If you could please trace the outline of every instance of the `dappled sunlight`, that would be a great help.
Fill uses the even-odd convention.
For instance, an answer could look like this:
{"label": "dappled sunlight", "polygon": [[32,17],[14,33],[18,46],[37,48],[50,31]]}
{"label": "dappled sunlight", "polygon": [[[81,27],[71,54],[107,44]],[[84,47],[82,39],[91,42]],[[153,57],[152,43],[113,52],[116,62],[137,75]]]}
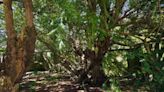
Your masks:
{"label": "dappled sunlight", "polygon": [[164,17],[164,0],[0,0],[0,92],[76,92],[162,92],[164,89]]}

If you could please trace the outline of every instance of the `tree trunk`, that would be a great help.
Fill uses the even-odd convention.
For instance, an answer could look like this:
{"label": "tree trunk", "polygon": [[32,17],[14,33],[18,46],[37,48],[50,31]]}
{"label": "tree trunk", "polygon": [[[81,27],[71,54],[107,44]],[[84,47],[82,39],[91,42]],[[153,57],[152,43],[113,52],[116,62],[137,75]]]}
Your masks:
{"label": "tree trunk", "polygon": [[[82,53],[85,55],[85,59],[86,59],[90,61],[90,63],[89,67],[85,70],[84,70],[81,72],[80,73],[78,81],[81,82],[89,82],[91,85],[96,86],[100,86],[105,82],[106,78],[105,73],[104,73],[102,65],[104,56],[107,53],[109,46],[110,48],[111,42],[110,36],[107,36],[104,40],[97,43],[96,46],[98,48],[98,52],[96,54],[96,52],[89,49],[87,49]],[[92,76],[90,77],[92,78],[88,78],[88,75]]]}
{"label": "tree trunk", "polygon": [[75,53],[80,56],[82,56],[82,53],[85,57],[84,58],[89,61],[90,61],[89,67],[88,67],[85,69],[80,71],[79,74],[78,82],[83,83],[88,83],[93,86],[100,86],[105,82],[106,78],[105,74],[103,70],[102,63],[103,63],[103,59],[108,50],[108,48],[109,48],[111,44],[111,40],[110,36],[107,36],[103,41],[99,41],[95,43],[95,48],[99,49],[97,50],[99,51],[94,51],[90,49],[87,48],[85,51],[81,52],[83,50],[79,50],[79,48],[75,48]]}
{"label": "tree trunk", "polygon": [[110,48],[111,42],[111,38],[112,37],[108,36],[102,41],[99,41],[96,45],[96,46],[98,49],[98,50],[97,54],[95,54],[93,59],[91,59],[91,65],[90,67],[92,68],[90,68],[92,80],[91,80],[93,85],[98,86],[100,86],[105,82],[106,78],[105,74],[103,70],[102,63],[103,63],[103,59],[105,55],[108,51],[109,46]]}
{"label": "tree trunk", "polygon": [[[91,74],[91,84],[95,86],[100,86],[105,82],[106,78],[105,74],[102,67],[102,61],[97,61],[100,63],[95,63],[92,69],[90,70]],[[94,62],[95,62],[95,61],[94,60]]]}
{"label": "tree trunk", "polygon": [[105,82],[106,78],[105,74],[102,67],[102,58],[101,60],[97,59],[97,58],[96,56],[94,60],[90,61],[91,63],[88,69],[87,70],[83,70],[79,72],[79,77],[78,82],[83,83],[88,83],[89,85],[96,86],[100,86]]}
{"label": "tree trunk", "polygon": [[34,51],[36,38],[36,34],[35,29],[33,24],[32,5],[32,0],[24,0],[26,20],[26,27],[24,27],[24,28],[18,36],[17,35],[14,29],[13,17],[12,8],[12,0],[5,0],[3,1],[4,5],[5,19],[6,25],[7,41],[7,45],[6,54],[2,63],[3,67],[4,68],[0,68],[0,92],[16,92],[18,91],[18,87],[17,83],[19,82],[26,70],[28,66],[31,61]]}

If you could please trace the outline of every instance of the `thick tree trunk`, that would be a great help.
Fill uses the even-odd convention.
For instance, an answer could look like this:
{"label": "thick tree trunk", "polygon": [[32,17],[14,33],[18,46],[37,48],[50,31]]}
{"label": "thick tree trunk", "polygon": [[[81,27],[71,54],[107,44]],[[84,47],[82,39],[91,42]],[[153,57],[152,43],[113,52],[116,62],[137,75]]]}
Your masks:
{"label": "thick tree trunk", "polygon": [[[98,48],[98,52],[96,54],[96,52],[89,49],[86,49],[83,53],[85,56],[85,60],[86,59],[90,61],[90,63],[89,67],[85,70],[84,70],[81,72],[80,72],[78,81],[81,82],[89,82],[91,85],[96,86],[100,86],[105,82],[106,78],[105,74],[103,70],[102,63],[103,63],[103,59],[108,50],[108,48],[109,48],[111,44],[111,40],[109,36],[107,36],[104,40],[97,43],[96,46]],[[77,54],[81,55],[82,53],[78,54],[80,53],[79,52],[77,49]],[[92,77],[90,78],[88,78],[88,75]]]}
{"label": "thick tree trunk", "polygon": [[24,0],[26,20],[26,25],[19,35],[18,37],[14,29],[13,19],[12,6],[12,0],[5,0],[3,1],[4,5],[5,18],[6,24],[7,42],[7,48],[5,57],[2,64],[4,68],[0,68],[0,92],[16,92],[18,91],[18,87],[17,83],[19,82],[26,70],[28,66],[31,61],[34,51],[36,38],[36,34],[35,29],[33,24],[32,7],[32,0]]}
{"label": "thick tree trunk", "polygon": [[106,78],[105,74],[103,70],[102,66],[101,62],[102,64],[102,61],[98,61],[101,63],[95,63],[92,69],[90,70],[91,74],[91,84],[95,86],[100,86],[105,82]]}
{"label": "thick tree trunk", "polygon": [[83,70],[80,72],[78,73],[80,73],[79,76],[78,82],[83,83],[88,83],[89,85],[96,86],[100,86],[105,82],[106,78],[105,74],[102,67],[102,60],[98,60],[95,56],[95,58],[92,62],[91,60],[91,63],[88,69],[87,70]]}
{"label": "thick tree trunk", "polygon": [[105,82],[106,78],[105,74],[103,70],[102,63],[103,63],[103,59],[105,55],[108,51],[109,46],[110,48],[111,42],[111,37],[109,36],[107,36],[104,40],[97,43],[96,46],[98,48],[98,52],[97,53],[91,61],[91,65],[90,68],[91,66],[90,72],[91,70],[92,84],[96,86],[100,86]]}

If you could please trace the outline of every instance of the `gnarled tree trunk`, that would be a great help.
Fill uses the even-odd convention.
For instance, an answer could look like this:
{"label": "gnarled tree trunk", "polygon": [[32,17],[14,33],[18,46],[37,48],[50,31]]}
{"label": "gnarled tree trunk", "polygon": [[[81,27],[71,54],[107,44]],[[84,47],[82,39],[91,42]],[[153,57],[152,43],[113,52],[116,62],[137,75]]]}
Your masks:
{"label": "gnarled tree trunk", "polygon": [[[88,68],[80,73],[79,76],[79,80],[77,81],[82,82],[88,82],[91,84],[89,85],[97,86],[101,86],[105,81],[107,77],[106,77],[102,67],[103,59],[108,50],[109,46],[110,48],[111,42],[110,36],[107,36],[103,41],[99,41],[96,45],[97,49],[98,47],[98,51],[96,54],[96,52],[89,49],[86,49],[82,54],[86,55],[85,56],[85,60],[86,59],[90,61],[90,64]],[[88,75],[90,75],[90,78],[88,78]]]}
{"label": "gnarled tree trunk", "polygon": [[18,87],[17,84],[20,80],[25,72],[30,63],[34,52],[35,46],[36,36],[36,32],[33,23],[32,4],[32,0],[23,0],[25,8],[25,13],[26,25],[23,29],[19,35],[17,35],[14,29],[14,25],[12,9],[12,0],[5,0],[3,1],[4,5],[5,19],[6,24],[7,42],[7,47],[5,56],[2,65],[3,63],[3,68],[0,68],[1,72],[0,73],[0,92],[14,92],[18,91]]}

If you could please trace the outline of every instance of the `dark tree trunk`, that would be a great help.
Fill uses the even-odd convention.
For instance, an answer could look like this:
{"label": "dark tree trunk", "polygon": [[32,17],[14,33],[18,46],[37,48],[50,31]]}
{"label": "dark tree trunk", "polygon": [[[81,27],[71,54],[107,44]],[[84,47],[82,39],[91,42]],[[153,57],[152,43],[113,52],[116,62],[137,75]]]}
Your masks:
{"label": "dark tree trunk", "polygon": [[[79,82],[89,82],[91,85],[96,86],[101,86],[105,81],[107,77],[106,77],[102,67],[103,59],[108,50],[108,48],[109,48],[111,44],[111,40],[109,36],[107,36],[104,40],[97,43],[96,46],[98,48],[98,52],[96,54],[96,52],[89,49],[87,49],[82,53],[85,55],[85,59],[89,60],[90,62],[90,63],[89,67],[85,70],[84,69],[81,73],[80,71],[79,79]],[[77,51],[78,53],[80,52],[78,51]],[[90,78],[88,77],[89,75],[90,77]]]}
{"label": "dark tree trunk", "polygon": [[79,77],[78,81],[81,83],[88,83],[89,85],[96,86],[100,86],[105,82],[106,78],[105,74],[102,67],[102,60],[99,61],[95,56],[95,59],[92,61],[90,61],[91,63],[88,69],[87,70],[83,70],[79,72]]}
{"label": "dark tree trunk", "polygon": [[[100,63],[95,63],[92,69],[90,70],[91,74],[91,84],[95,86],[100,86],[105,82],[106,78],[105,74],[103,70],[102,63],[101,65],[102,61],[97,61]],[[95,61],[94,60],[94,62],[95,62]]]}

